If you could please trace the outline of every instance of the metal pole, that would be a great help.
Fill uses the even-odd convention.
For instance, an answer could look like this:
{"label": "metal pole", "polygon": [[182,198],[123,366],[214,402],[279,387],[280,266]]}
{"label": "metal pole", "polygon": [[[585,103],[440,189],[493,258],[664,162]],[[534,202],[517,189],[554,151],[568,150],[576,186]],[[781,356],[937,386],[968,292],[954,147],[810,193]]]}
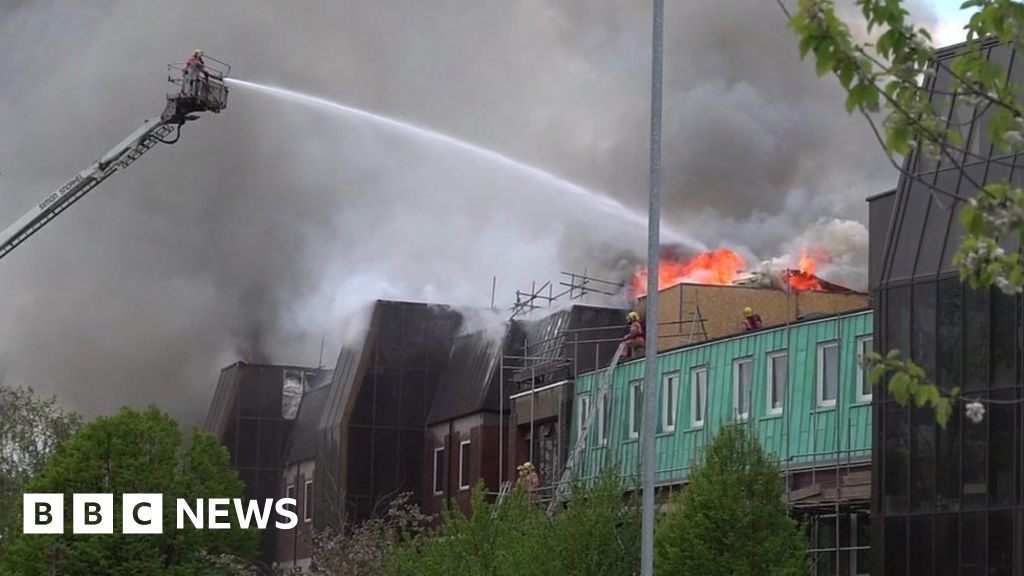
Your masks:
{"label": "metal pole", "polygon": [[642,434],[642,519],[641,576],[653,576],[654,529],[655,517],[655,449],[658,360],[658,292],[660,245],[661,153],[662,64],[664,0],[653,0],[651,103],[649,219],[647,268],[646,351],[643,394],[644,406]]}

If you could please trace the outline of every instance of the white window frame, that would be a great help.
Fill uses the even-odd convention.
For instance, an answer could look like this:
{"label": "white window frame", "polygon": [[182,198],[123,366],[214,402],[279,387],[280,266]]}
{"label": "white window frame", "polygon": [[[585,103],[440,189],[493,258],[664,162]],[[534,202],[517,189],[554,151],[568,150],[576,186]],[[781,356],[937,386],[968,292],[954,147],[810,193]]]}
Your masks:
{"label": "white window frame", "polygon": [[[467,456],[466,446],[471,446],[471,440],[465,440],[460,442],[459,455],[459,490],[464,491],[470,489],[470,472],[467,468],[465,460]],[[466,478],[463,477],[464,471]]]}
{"label": "white window frame", "polygon": [[[842,376],[840,368],[841,359],[840,356],[839,341],[834,341],[822,342],[817,345],[816,358],[816,404],[817,408],[832,408],[836,406],[840,385],[838,381]],[[837,374],[836,393],[836,397],[830,400],[824,399],[825,389],[825,365],[824,367],[825,350],[832,347],[836,347],[836,359],[837,363],[836,370]]]}
{"label": "white window frame", "polygon": [[[753,378],[754,374],[753,357],[748,356],[733,360],[733,402],[734,414],[737,421],[747,421],[750,416],[750,412],[753,402]],[[751,397],[748,399],[747,412],[740,413],[740,366],[749,362],[751,375],[750,390]]]}
{"label": "white window frame", "polygon": [[[442,446],[434,449],[433,454],[433,495],[441,495],[444,493],[443,470],[443,460],[445,448]],[[441,466],[439,466],[438,454],[442,455]],[[441,490],[436,489],[440,484]]]}
{"label": "white window frame", "polygon": [[[871,402],[873,395],[869,385],[866,395],[864,391],[867,382],[867,369],[863,367],[864,358],[865,352],[870,352],[873,348],[873,335],[867,335],[856,338],[857,370],[857,396],[858,402]],[[865,351],[865,344],[869,345]]]}
{"label": "white window frame", "polygon": [[[785,394],[788,393],[788,350],[783,350],[770,353],[767,355],[766,384],[766,413],[770,416],[774,416],[783,414],[785,401]],[[776,409],[773,405],[775,400],[773,386],[775,378],[774,361],[780,357],[786,358],[787,366],[787,382],[784,382],[782,388],[783,392],[782,405]]]}
{"label": "white window frame", "polygon": [[[693,368],[690,372],[691,394],[691,428],[703,428],[706,418],[707,396],[708,368],[706,365]],[[698,389],[700,386],[699,374],[703,374],[703,394],[700,394],[700,402],[698,402]],[[698,408],[700,413],[700,419],[697,418]]]}
{"label": "white window frame", "polygon": [[591,399],[589,394],[583,394],[578,397],[579,416],[577,430],[577,437],[578,439],[583,436],[584,430],[584,425],[589,414],[591,405]]}
{"label": "white window frame", "polygon": [[313,480],[306,480],[304,484],[303,507],[303,518],[305,523],[311,522],[313,518],[313,508],[312,504],[313,494]]}
{"label": "white window frame", "polygon": [[661,421],[661,431],[666,433],[675,431],[677,420],[678,422],[678,404],[680,373],[677,371],[662,375],[662,398]]}
{"label": "white window frame", "polygon": [[639,437],[639,427],[640,423],[636,417],[637,402],[639,401],[641,409],[643,401],[642,380],[638,380],[630,383],[629,390],[629,426],[628,430],[630,439],[635,439]]}
{"label": "white window frame", "polygon": [[858,566],[857,561],[857,552],[864,548],[869,548],[869,546],[865,546],[860,543],[858,538],[859,526],[861,522],[862,514],[850,514],[850,544],[848,553],[850,569],[850,573],[855,576],[870,576],[870,566],[862,567]]}
{"label": "white window frame", "polygon": [[[294,483],[286,485],[285,494],[285,498],[294,500],[294,512],[298,515],[298,503],[296,497],[296,487]],[[291,479],[294,480],[295,478]]]}
{"label": "white window frame", "polygon": [[610,390],[609,393],[602,395],[598,394],[598,398],[597,429],[597,446],[607,446],[608,442],[608,431],[606,427],[608,423],[607,421],[610,415]]}

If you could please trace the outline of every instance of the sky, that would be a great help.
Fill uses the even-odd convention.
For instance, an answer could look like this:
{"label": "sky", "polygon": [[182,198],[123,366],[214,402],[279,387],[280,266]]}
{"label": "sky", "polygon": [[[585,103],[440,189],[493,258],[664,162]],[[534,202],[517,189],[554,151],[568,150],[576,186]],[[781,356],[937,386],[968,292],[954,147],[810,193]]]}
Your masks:
{"label": "sky", "polygon": [[[194,423],[204,414],[221,367],[240,359],[305,365],[330,364],[347,337],[358,333],[368,305],[376,298],[399,298],[480,308],[490,304],[492,280],[497,279],[497,305],[508,306],[516,290],[577,270],[619,280],[633,271],[645,252],[646,229],[627,213],[646,210],[650,71],[650,4],[640,0],[583,3],[540,0],[309,0],[300,5],[269,0],[138,2],[127,0],[6,0],[0,11],[0,222],[11,222],[163,107],[166,62],[182,61],[194,47],[231,63],[233,77],[295,89],[433,129],[484,147],[593,190],[592,200],[485,157],[359,119],[233,87],[226,111],[184,127],[180,143],[153,150],[124,173],[117,174],[0,263],[0,378],[5,384],[31,386],[89,415],[154,403]],[[895,186],[895,175],[863,120],[845,115],[841,90],[798,57],[796,42],[775,2],[743,0],[667,2],[663,136],[664,223],[709,246],[733,247],[751,260],[793,263],[803,249],[819,248],[831,258],[821,272],[825,279],[863,289],[866,263],[866,197]],[[600,197],[611,198],[625,208],[604,211]],[[937,22],[926,9],[919,11],[926,26]]]}
{"label": "sky", "polygon": [[928,0],[929,7],[935,12],[938,21],[933,34],[933,38],[936,44],[941,46],[958,43],[965,39],[963,27],[966,23],[969,13],[959,10],[963,0]]}

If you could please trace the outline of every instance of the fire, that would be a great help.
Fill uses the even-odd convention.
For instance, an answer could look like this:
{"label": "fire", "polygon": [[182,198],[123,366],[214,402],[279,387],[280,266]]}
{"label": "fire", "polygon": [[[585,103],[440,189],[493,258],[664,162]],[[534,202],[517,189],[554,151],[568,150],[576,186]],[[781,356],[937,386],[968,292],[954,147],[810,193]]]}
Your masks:
{"label": "fire", "polygon": [[[659,266],[658,282],[659,290],[681,283],[691,283],[721,285],[731,285],[736,278],[739,272],[747,266],[746,260],[734,251],[724,248],[708,251],[686,260],[662,257]],[[642,267],[632,278],[630,283],[632,294],[636,297],[646,294],[648,276],[646,267]]]}
{"label": "fire", "polygon": [[822,287],[816,275],[817,265],[817,261],[804,250],[799,259],[799,270],[792,269],[788,270],[786,275],[789,286],[796,290],[822,290]]}

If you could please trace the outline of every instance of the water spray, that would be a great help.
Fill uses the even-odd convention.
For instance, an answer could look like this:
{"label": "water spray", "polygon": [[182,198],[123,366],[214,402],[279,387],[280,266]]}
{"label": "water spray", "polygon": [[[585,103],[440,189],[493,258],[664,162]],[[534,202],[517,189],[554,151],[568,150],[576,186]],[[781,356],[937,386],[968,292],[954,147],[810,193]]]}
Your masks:
{"label": "water spray", "polygon": [[[377,114],[312,95],[284,88],[232,78],[228,78],[230,84],[295,102],[367,120],[386,128],[460,149],[526,175],[531,178],[585,199],[588,204],[601,211],[647,229],[647,216],[606,195],[598,193],[541,169],[515,160],[492,149],[476,145],[446,134],[408,122]],[[704,251],[708,248],[702,243],[669,227],[662,227],[663,238],[669,243],[681,245],[696,251]]]}

